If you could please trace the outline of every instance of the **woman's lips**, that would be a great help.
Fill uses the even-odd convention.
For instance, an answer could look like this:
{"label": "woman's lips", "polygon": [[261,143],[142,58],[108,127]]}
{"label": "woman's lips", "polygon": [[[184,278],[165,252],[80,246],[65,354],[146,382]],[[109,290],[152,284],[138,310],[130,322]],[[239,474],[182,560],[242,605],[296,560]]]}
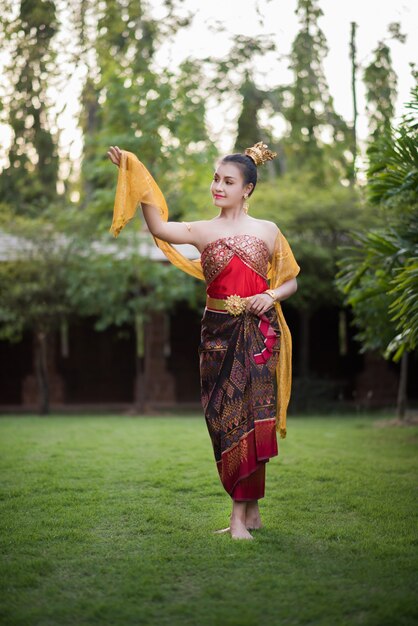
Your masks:
{"label": "woman's lips", "polygon": [[214,194],[214,196],[217,200],[218,199],[226,197],[218,194]]}

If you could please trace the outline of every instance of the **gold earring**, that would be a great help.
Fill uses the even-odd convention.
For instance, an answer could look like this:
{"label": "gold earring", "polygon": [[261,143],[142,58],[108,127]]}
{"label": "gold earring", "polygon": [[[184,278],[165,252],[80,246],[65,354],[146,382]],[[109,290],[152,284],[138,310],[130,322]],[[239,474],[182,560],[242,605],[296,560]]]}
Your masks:
{"label": "gold earring", "polygon": [[247,202],[248,194],[245,194],[244,197],[245,203],[244,201],[243,207],[244,213],[247,214],[248,214],[249,207],[249,203]]}

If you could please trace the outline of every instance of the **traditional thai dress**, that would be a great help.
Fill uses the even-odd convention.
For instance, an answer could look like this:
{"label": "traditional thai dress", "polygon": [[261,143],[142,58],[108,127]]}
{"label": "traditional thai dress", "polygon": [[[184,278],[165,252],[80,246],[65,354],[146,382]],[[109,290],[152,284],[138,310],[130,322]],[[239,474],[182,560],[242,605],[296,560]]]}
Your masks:
{"label": "traditional thai dress", "polygon": [[[202,252],[200,259],[190,261],[169,243],[154,238],[169,260],[185,272],[206,281],[208,299],[202,321],[201,342],[199,347],[202,403],[220,478],[225,489],[235,500],[255,500],[264,496],[266,462],[278,453],[276,429],[282,437],[286,437],[286,414],[291,388],[291,338],[279,302],[260,317],[243,310],[238,316],[228,312],[223,305],[230,296],[246,297],[263,292],[269,287],[275,289],[298,274],[299,268],[284,235],[278,233],[272,258],[264,241],[251,234],[222,237],[209,243]],[[168,220],[168,211],[163,194],[144,165],[131,153],[123,151],[121,159],[111,232],[117,236],[126,223],[133,217],[140,203],[156,206],[164,220]]]}
{"label": "traditional thai dress", "polygon": [[225,490],[236,500],[255,500],[264,497],[265,462],[278,453],[276,434],[276,408],[274,378],[280,345],[280,331],[274,307],[260,318],[253,314],[245,311],[236,316],[215,307],[218,300],[220,309],[224,299],[237,295],[243,298],[265,291],[268,287],[267,276],[269,257],[269,251],[264,241],[253,235],[237,235],[221,238],[208,244],[202,252],[201,261],[209,298],[202,322],[201,344],[199,348],[200,362],[202,403],[220,477]]}

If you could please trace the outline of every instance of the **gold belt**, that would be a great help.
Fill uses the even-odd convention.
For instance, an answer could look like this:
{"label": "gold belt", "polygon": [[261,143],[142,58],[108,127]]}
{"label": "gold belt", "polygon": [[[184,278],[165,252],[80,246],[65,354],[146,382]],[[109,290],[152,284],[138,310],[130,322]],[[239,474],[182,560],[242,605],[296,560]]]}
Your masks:
{"label": "gold belt", "polygon": [[213,309],[217,310],[226,311],[233,316],[237,316],[243,313],[246,309],[247,299],[241,297],[237,295],[231,295],[224,299],[218,299],[207,296],[206,303],[206,307],[209,309]]}

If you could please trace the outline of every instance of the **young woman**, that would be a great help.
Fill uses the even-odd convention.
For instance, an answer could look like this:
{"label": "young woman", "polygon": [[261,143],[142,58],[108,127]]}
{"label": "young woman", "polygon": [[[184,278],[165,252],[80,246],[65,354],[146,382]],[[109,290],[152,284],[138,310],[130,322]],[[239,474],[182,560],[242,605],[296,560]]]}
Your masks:
{"label": "young woman", "polygon": [[[276,428],[284,438],[286,431],[286,411],[290,396],[291,374],[291,337],[279,304],[297,290],[296,276],[299,269],[287,241],[274,223],[254,218],[247,214],[246,200],[254,191],[257,181],[257,166],[277,156],[260,142],[242,154],[228,155],[219,161],[210,187],[213,203],[220,211],[213,219],[184,223],[168,222],[168,210],[162,193],[146,168],[133,154],[112,146],[107,153],[111,161],[120,168],[111,231],[116,235],[135,214],[137,206],[141,205],[145,220],[156,242],[172,263],[187,272],[207,282],[207,301],[202,321],[201,342],[199,347],[202,403],[220,478],[225,489],[232,498],[232,511],[228,530],[234,539],[253,539],[250,530],[262,527],[257,501],[264,496],[266,462],[278,453]],[[200,253],[200,260],[188,261],[171,244],[193,244]],[[277,403],[275,399],[274,373],[277,377]]]}

